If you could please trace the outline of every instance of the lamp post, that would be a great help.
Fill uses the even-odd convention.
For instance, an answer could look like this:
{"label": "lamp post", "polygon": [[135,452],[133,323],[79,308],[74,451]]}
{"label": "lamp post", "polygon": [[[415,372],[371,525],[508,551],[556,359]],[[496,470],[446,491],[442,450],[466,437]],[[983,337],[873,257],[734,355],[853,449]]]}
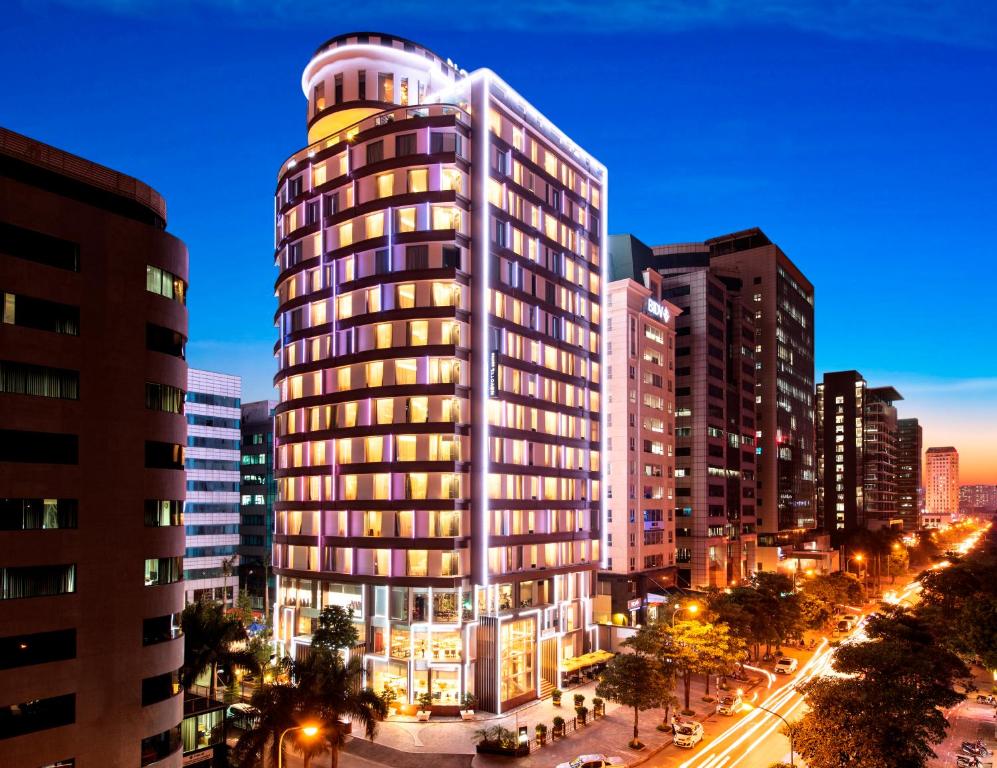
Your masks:
{"label": "lamp post", "polygon": [[859,553],[851,557],[847,558],[846,567],[847,572],[847,563],[849,563],[853,560],[859,564],[856,571],[856,576],[861,578],[861,563],[863,562],[864,556],[860,553]]}
{"label": "lamp post", "polygon": [[698,612],[699,608],[698,604],[694,603],[690,603],[689,605],[685,606],[677,604],[673,610],[671,620],[671,626],[674,627],[676,614],[681,610],[687,610],[690,614],[694,615]]}
{"label": "lamp post", "polygon": [[793,737],[789,722],[785,717],[772,710],[760,705],[748,703],[744,703],[744,708],[749,711],[752,709],[759,709],[777,717],[787,726],[787,734],[790,745],[790,764],[791,768],[795,768]]}
{"label": "lamp post", "polygon": [[283,768],[283,741],[286,734],[292,731],[300,730],[309,738],[313,737],[318,733],[319,729],[316,725],[305,725],[301,726],[297,726],[284,729],[280,735],[278,743],[278,768]]}

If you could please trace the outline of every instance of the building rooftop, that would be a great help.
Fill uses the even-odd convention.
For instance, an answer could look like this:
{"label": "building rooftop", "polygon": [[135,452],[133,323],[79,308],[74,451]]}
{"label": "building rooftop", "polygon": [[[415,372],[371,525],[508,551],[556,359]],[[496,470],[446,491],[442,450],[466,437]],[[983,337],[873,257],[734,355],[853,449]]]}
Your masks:
{"label": "building rooftop", "polygon": [[0,128],[0,155],[80,182],[94,188],[141,205],[165,223],[166,217],[166,204],[164,198],[151,187],[135,178],[1,127]]}
{"label": "building rooftop", "polygon": [[953,452],[957,452],[957,448],[950,446],[946,447],[931,447],[927,448],[927,453],[938,453]]}

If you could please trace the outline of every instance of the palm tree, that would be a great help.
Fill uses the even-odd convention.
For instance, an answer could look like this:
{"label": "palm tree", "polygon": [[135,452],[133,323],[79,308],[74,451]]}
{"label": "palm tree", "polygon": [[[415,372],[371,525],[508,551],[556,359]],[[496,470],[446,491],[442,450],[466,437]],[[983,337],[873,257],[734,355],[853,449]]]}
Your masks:
{"label": "palm tree", "polygon": [[223,583],[222,606],[225,607],[226,602],[228,599],[228,579],[234,572],[234,567],[239,556],[233,555],[228,558],[223,558],[221,565],[223,576]]}
{"label": "palm tree", "polygon": [[258,671],[259,664],[254,654],[247,648],[233,648],[234,644],[247,639],[247,632],[237,618],[225,615],[221,605],[215,602],[199,601],[185,607],[181,615],[181,626],[184,636],[185,653],[181,676],[184,687],[189,690],[204,671],[210,669],[209,698],[215,700],[217,672],[221,669],[232,675],[236,666],[252,671]]}
{"label": "palm tree", "polygon": [[355,725],[363,727],[368,738],[373,739],[376,734],[377,722],[386,716],[387,708],[383,700],[370,688],[361,688],[363,664],[358,657],[344,662],[339,655],[314,647],[307,658],[293,663],[293,674],[296,684],[279,682],[264,685],[254,693],[251,702],[261,713],[258,725],[240,738],[233,753],[237,766],[254,766],[266,756],[276,761],[279,737],[284,730],[312,722],[319,726],[318,736],[311,738],[302,738],[299,731],[289,732],[285,741],[304,758],[306,768],[315,756],[330,752],[332,768],[337,768],[339,753],[344,744],[350,721]]}

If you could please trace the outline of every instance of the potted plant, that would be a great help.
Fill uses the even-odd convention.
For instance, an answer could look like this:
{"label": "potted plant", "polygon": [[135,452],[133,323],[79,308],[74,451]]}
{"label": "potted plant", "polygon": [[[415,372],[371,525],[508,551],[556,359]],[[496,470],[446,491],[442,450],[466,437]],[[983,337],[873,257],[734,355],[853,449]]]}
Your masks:
{"label": "potted plant", "polygon": [[560,707],[563,693],[560,689],[554,688],[552,692],[552,702],[555,707]]}
{"label": "potted plant", "polygon": [[583,706],[576,706],[575,710],[578,719],[582,725],[586,724],[587,716],[589,712],[588,708],[582,705]]}
{"label": "potted plant", "polygon": [[459,711],[462,720],[469,720],[473,719],[475,706],[476,706],[476,697],[469,692],[465,692],[461,699],[461,708]]}
{"label": "potted plant", "polygon": [[419,705],[419,709],[417,712],[417,717],[420,722],[425,722],[429,721],[431,714],[431,709],[433,701],[432,695],[429,691],[425,691],[417,696],[417,701]]}
{"label": "potted plant", "polygon": [[379,696],[384,703],[386,710],[390,712],[392,710],[397,710],[398,706],[397,695],[393,688],[387,687],[380,692]]}
{"label": "potted plant", "polygon": [[594,697],[592,701],[593,705],[593,717],[599,717],[604,716],[604,707],[605,703],[603,699],[598,697]]}
{"label": "potted plant", "polygon": [[541,746],[545,744],[547,736],[548,731],[548,727],[544,724],[537,724],[535,728],[536,734],[536,738],[538,742]]}
{"label": "potted plant", "polygon": [[565,721],[563,717],[555,716],[553,719],[553,738],[558,736],[565,737]]}
{"label": "potted plant", "polygon": [[585,700],[585,696],[581,694],[574,694],[574,703],[576,708],[582,706]]}

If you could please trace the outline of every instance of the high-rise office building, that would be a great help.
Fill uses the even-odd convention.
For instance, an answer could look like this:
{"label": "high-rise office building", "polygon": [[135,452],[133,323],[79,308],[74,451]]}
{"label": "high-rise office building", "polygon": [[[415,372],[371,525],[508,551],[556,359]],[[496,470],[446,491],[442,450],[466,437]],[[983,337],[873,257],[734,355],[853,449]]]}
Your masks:
{"label": "high-rise office building", "polygon": [[273,507],[276,495],[276,482],[273,470],[273,415],[276,401],[257,401],[241,404],[241,420],[242,440],[241,451],[239,575],[240,589],[248,594],[255,609],[268,612],[273,609],[269,602],[275,594],[275,583],[271,566]]}
{"label": "high-rise office building", "polygon": [[904,531],[912,531],[918,529],[923,483],[922,477],[923,455],[923,429],[916,418],[898,419],[897,446],[897,461],[896,484],[897,514],[902,518]]}
{"label": "high-rise office building", "polygon": [[233,606],[239,581],[238,558],[240,515],[240,426],[241,380],[239,376],[196,369],[189,369],[186,399],[188,430],[186,462],[186,480],[187,500],[185,506],[186,545],[184,565],[186,602],[202,599],[216,600]]}
{"label": "high-rise office building", "polygon": [[997,510],[997,485],[975,484],[960,486],[959,492],[960,506],[960,512],[964,514],[989,513]]}
{"label": "high-rise office building", "polygon": [[816,488],[814,416],[814,288],[788,256],[759,229],[755,228],[710,239],[701,244],[654,247],[652,263],[662,266],[682,267],[688,260],[687,252],[708,252],[709,267],[725,270],[741,278],[743,293],[754,316],[754,338],[757,459],[756,503],[758,519],[757,569],[773,570],[806,542],[808,551],[822,551],[822,544],[815,539],[816,515]]}
{"label": "high-rise office building", "polygon": [[854,370],[826,373],[817,388],[818,502],[823,528],[831,534],[832,543],[839,547],[855,530],[892,525],[898,518],[897,483],[898,424],[895,404],[902,396],[893,387],[870,387],[860,373]]}
{"label": "high-rise office building", "polygon": [[183,243],[165,232],[165,201],[142,181],[0,128],[0,612],[0,765],[14,767],[180,766],[182,703],[176,675],[184,657],[178,617],[182,607],[184,404],[188,257]]}
{"label": "high-rise office building", "polygon": [[352,608],[360,630],[369,684],[409,702],[428,691],[438,706],[456,706],[462,693],[472,691],[483,710],[501,712],[559,683],[564,659],[582,654],[597,642],[590,609],[604,532],[601,521],[601,324],[607,179],[605,169],[489,69],[467,74],[423,46],[378,32],[333,37],[318,49],[304,71],[309,144],[284,162],[278,173],[276,236],[279,404],[275,416],[277,485],[273,563],[277,578],[277,637],[290,651],[308,644],[319,609],[332,604]]}
{"label": "high-rise office building", "polygon": [[674,521],[675,490],[674,423],[675,374],[674,369],[675,316],[679,310],[673,305],[659,301],[661,277],[647,269],[641,283],[629,278],[608,282],[604,309],[606,344],[606,460],[607,526],[606,565],[600,573],[599,594],[610,598],[606,610],[620,624],[620,616],[629,623],[643,623],[654,615],[654,599],[676,584]]}
{"label": "high-rise office building", "polygon": [[741,279],[729,269],[714,267],[709,260],[709,248],[695,243],[651,249],[631,235],[612,236],[610,251],[614,276],[651,268],[662,277],[657,298],[681,309],[675,321],[675,524],[677,577],[679,586],[698,588],[725,587],[748,578],[756,566],[754,487],[755,483],[754,320],[743,295]]}
{"label": "high-rise office building", "polygon": [[952,515],[957,515],[959,510],[959,457],[955,447],[929,447],[925,455],[925,504],[924,517],[930,518],[927,525],[943,524],[950,521]]}

